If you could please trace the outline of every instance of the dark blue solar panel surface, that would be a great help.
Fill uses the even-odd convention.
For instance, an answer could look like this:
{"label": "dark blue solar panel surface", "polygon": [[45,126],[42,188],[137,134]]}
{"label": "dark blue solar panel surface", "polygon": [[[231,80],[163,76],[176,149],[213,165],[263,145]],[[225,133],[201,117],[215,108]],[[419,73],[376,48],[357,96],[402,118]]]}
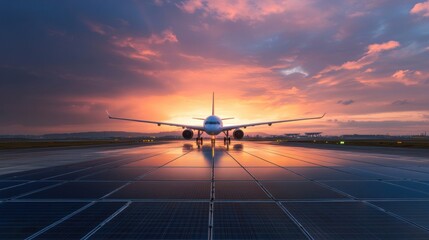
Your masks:
{"label": "dark blue solar panel surface", "polygon": [[138,177],[154,169],[150,168],[142,168],[140,167],[128,168],[121,167],[123,168],[117,168],[111,169],[85,177],[81,178],[81,180],[101,180],[116,181],[114,180],[121,181],[130,181],[138,179]]}
{"label": "dark blue solar panel surface", "polygon": [[92,236],[91,239],[208,239],[208,224],[209,208],[208,203],[187,203],[183,202],[161,203],[151,203],[133,203],[116,217],[105,225]]}
{"label": "dark blue solar panel surface", "polygon": [[107,194],[125,184],[120,182],[70,182],[55,187],[44,190],[39,192],[24,196],[23,198],[28,199],[96,199],[102,197]]}
{"label": "dark blue solar panel surface", "polygon": [[267,200],[269,199],[268,195],[264,193],[262,189],[253,181],[216,181],[215,186],[216,186],[216,190],[215,194],[216,200]]}
{"label": "dark blue solar panel surface", "polygon": [[390,183],[401,186],[409,188],[415,190],[427,193],[429,193],[429,184],[422,183],[418,182],[404,181],[391,181]]}
{"label": "dark blue solar panel surface", "polygon": [[85,236],[89,232],[93,229],[104,220],[110,216],[114,213],[120,208],[126,204],[123,202],[98,202],[57,225],[43,233],[37,238],[42,239],[79,239]]}
{"label": "dark blue solar panel surface", "polygon": [[400,216],[416,224],[424,227],[429,229],[429,201],[405,201],[401,202],[393,201],[382,201],[384,202],[378,201],[380,202],[370,202],[382,208],[387,211],[391,212]]}
{"label": "dark blue solar panel surface", "polygon": [[148,181],[146,182],[136,182],[131,184],[116,192],[108,197],[110,199],[206,199],[206,200],[210,198],[210,182],[206,181],[205,182],[193,181],[185,182],[187,181],[162,181],[156,182]]}
{"label": "dark blue solar panel surface", "polygon": [[27,237],[67,215],[85,205],[85,203],[70,203],[48,202],[33,203],[29,202],[11,202],[9,203],[4,203],[0,204],[0,239],[23,239]]}
{"label": "dark blue solar panel surface", "polygon": [[[3,175],[0,167],[0,239],[21,239],[32,236],[38,239],[120,239],[299,239],[303,238],[328,239],[428,239],[429,193],[428,182],[420,182],[425,179],[429,163],[426,157],[410,157],[364,152],[342,151],[285,146],[263,143],[246,142],[228,147],[218,143],[212,150],[210,143],[199,149],[195,144],[176,141],[158,145],[112,146],[92,148],[95,157],[86,157],[87,161],[12,173]],[[46,166],[52,164],[51,150],[47,149],[37,153],[37,162]],[[32,149],[21,153],[26,162],[32,157]],[[79,148],[57,151],[76,151],[76,158],[81,157]],[[17,169],[32,169],[19,166],[21,160],[16,158]],[[40,162],[46,153],[46,162]],[[385,151],[381,147],[373,151]]]}
{"label": "dark blue solar panel surface", "polygon": [[6,182],[0,182],[0,190],[4,188],[6,188],[17,185],[24,183],[26,181],[10,181]]}
{"label": "dark blue solar panel surface", "polygon": [[353,196],[357,198],[370,198],[368,199],[377,198],[429,198],[429,194],[419,192],[397,186],[391,185],[391,184],[379,181],[332,181],[330,182],[324,182],[328,185],[332,187],[340,190]]}
{"label": "dark blue solar panel surface", "polygon": [[308,202],[304,203],[283,203],[286,207],[297,219],[309,233],[317,239],[410,239],[429,239],[429,232],[426,231],[390,216],[385,213],[360,202],[341,202],[313,203]]}
{"label": "dark blue solar panel surface", "polygon": [[46,182],[41,181],[37,182],[33,182],[26,184],[6,189],[0,190],[0,199],[6,199],[19,196],[28,193],[44,188],[50,186],[52,186],[59,183],[57,182]]}
{"label": "dark blue solar panel surface", "polygon": [[262,183],[271,194],[277,199],[299,200],[322,199],[343,199],[348,197],[341,194],[312,182],[308,181],[302,182],[280,182],[266,181]]}
{"label": "dark blue solar panel surface", "polygon": [[306,237],[296,224],[283,212],[281,208],[274,203],[215,203],[214,210],[214,220],[213,239],[307,239]]}

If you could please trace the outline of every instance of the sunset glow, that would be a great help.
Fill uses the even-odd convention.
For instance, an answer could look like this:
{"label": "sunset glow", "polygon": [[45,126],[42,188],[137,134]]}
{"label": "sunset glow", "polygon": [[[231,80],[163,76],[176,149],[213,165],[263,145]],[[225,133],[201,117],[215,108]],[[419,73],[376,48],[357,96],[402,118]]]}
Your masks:
{"label": "sunset glow", "polygon": [[119,116],[188,124],[202,124],[191,117],[205,117],[211,114],[211,93],[215,91],[216,115],[236,118],[226,121],[224,125],[271,120],[318,116],[326,112],[324,120],[248,128],[249,132],[262,132],[275,134],[314,131],[330,134],[418,134],[429,130],[429,1],[357,1],[279,0],[261,1],[245,0],[229,1],[187,0],[179,1],[155,0],[150,1],[3,1],[0,5],[2,34],[0,43],[0,134],[34,134],[89,131],[118,131],[151,132],[174,131],[179,128],[127,122],[108,121],[105,110]]}

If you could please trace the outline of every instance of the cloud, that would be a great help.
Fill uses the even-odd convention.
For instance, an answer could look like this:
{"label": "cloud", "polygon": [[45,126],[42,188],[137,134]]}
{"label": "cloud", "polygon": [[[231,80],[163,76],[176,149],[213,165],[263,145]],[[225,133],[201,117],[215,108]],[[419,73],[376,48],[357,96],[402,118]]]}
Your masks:
{"label": "cloud", "polygon": [[88,19],[84,19],[83,21],[86,26],[87,26],[89,30],[95,33],[102,35],[106,35],[113,30],[113,28],[109,26],[92,21]]}
{"label": "cloud", "polygon": [[368,55],[371,54],[378,53],[383,51],[390,50],[396,48],[400,46],[400,43],[396,41],[389,41],[384,43],[378,44],[372,44],[368,46],[368,50],[366,54]]}
{"label": "cloud", "polygon": [[397,106],[401,106],[411,104],[411,102],[406,99],[402,100],[397,100],[391,103],[392,105]]}
{"label": "cloud", "polygon": [[287,76],[292,74],[296,74],[296,73],[304,75],[306,78],[309,74],[300,66],[297,67],[296,67],[285,69],[279,70],[279,71],[282,75]]}
{"label": "cloud", "polygon": [[243,20],[254,20],[259,21],[270,15],[278,14],[299,9],[302,10],[309,7],[308,1],[304,0],[299,1],[295,0],[284,1],[282,0],[268,0],[264,1],[252,0],[237,0],[233,1],[227,0],[218,0],[214,1],[206,0],[189,0],[177,5],[179,8],[188,13],[193,13],[198,10],[202,10],[207,14],[213,15],[219,19],[232,21]]}
{"label": "cloud", "polygon": [[369,65],[375,62],[379,57],[379,53],[393,49],[394,49],[400,46],[400,43],[396,41],[389,41],[384,43],[378,44],[372,44],[368,45],[367,50],[367,51],[362,57],[357,60],[353,61],[348,61],[338,66],[330,66],[322,70],[317,76],[317,77],[321,77],[323,74],[328,73],[333,71],[346,70],[357,70]]}
{"label": "cloud", "polygon": [[341,100],[337,101],[337,104],[348,105],[350,105],[354,103],[356,101],[349,99],[351,100]]}
{"label": "cloud", "polygon": [[189,0],[177,5],[179,8],[188,13],[193,13],[197,10],[204,7],[202,0]]}
{"label": "cloud", "polygon": [[119,47],[121,49],[117,52],[124,56],[134,59],[145,61],[150,61],[161,56],[161,53],[152,46],[157,45],[161,45],[167,43],[177,43],[178,40],[175,34],[170,30],[165,30],[160,34],[152,34],[148,37],[121,37],[121,38],[114,36],[112,39],[113,44]]}
{"label": "cloud", "polygon": [[425,17],[429,17],[429,1],[425,1],[427,2],[423,2],[415,4],[411,10],[410,11],[411,14],[420,15]]}
{"label": "cloud", "polygon": [[423,73],[419,71],[405,70],[398,70],[391,76],[394,78],[399,82],[400,82],[406,85],[414,85],[419,83],[422,78],[424,78]]}

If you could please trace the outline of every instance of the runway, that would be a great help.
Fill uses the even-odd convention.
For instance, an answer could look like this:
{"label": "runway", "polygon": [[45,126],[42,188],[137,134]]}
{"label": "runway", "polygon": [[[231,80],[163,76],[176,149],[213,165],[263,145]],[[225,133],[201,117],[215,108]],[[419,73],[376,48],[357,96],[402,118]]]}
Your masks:
{"label": "runway", "polygon": [[[10,151],[2,152],[0,175],[0,239],[240,239],[429,239],[429,157],[410,154],[392,155],[383,148],[369,152],[278,145],[265,142],[250,142],[232,143],[228,148],[220,142],[213,149],[209,143],[199,148],[194,142],[177,141],[156,145],[144,145],[132,147],[104,147],[100,148]],[[31,159],[35,159],[37,166],[31,168]]]}

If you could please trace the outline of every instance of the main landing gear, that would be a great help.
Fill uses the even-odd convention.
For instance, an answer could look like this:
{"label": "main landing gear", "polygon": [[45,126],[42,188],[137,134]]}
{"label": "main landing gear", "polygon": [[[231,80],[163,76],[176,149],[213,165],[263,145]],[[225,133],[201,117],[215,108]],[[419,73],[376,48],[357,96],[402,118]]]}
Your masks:
{"label": "main landing gear", "polygon": [[196,144],[199,146],[203,144],[203,138],[201,137],[202,133],[201,131],[198,131],[198,134],[196,140]]}
{"label": "main landing gear", "polygon": [[231,142],[231,138],[229,136],[229,131],[225,131],[224,134],[227,136],[225,137],[224,138],[224,143],[225,145],[229,145]]}

